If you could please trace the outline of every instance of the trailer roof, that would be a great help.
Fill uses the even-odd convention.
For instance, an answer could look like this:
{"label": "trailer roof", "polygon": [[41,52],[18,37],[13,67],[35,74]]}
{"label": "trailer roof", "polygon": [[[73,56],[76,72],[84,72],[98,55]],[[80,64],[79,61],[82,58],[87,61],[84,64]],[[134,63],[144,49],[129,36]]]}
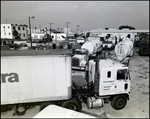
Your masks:
{"label": "trailer roof", "polygon": [[50,49],[48,50],[4,50],[6,51],[1,50],[1,54],[2,58],[4,56],[31,56],[46,55],[71,55],[71,52],[69,50],[63,49]]}

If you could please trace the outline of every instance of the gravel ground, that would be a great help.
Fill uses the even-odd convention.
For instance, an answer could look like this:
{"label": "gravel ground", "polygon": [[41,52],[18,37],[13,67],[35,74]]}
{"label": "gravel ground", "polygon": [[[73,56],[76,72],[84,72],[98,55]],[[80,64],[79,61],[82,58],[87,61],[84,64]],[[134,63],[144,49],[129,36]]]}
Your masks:
{"label": "gravel ground", "polygon": [[[83,108],[81,112],[87,114],[101,118],[149,118],[149,56],[142,56],[142,57],[138,55],[138,48],[135,48],[135,52],[133,57],[130,60],[129,69],[130,67],[131,84],[131,90],[130,99],[127,103],[126,107],[121,110],[114,110],[111,106],[111,102],[106,103],[103,108],[87,109],[85,105],[83,103]],[[39,104],[35,104],[37,103],[31,105],[31,106],[26,112],[23,116],[12,116],[13,114],[13,110],[8,106],[1,106],[1,118],[31,118],[35,116],[39,111]],[[22,111],[24,107],[20,107],[18,111]]]}

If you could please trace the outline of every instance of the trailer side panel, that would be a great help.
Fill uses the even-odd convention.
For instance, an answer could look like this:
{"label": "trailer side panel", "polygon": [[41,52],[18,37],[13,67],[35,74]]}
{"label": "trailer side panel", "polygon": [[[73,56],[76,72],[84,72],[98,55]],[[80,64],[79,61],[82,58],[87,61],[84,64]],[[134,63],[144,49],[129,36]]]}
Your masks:
{"label": "trailer side panel", "polygon": [[37,55],[33,56],[5,56],[1,57],[1,105],[8,104],[22,103],[29,102],[48,101],[70,99],[71,97],[71,56],[65,55]]}

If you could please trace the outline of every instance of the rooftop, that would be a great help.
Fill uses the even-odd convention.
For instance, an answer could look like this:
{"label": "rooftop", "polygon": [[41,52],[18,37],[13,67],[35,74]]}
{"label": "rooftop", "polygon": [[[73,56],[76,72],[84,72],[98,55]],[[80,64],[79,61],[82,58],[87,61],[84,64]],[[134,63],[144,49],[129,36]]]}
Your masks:
{"label": "rooftop", "polygon": [[110,68],[108,69],[112,68],[112,69],[116,68],[120,68],[120,69],[124,67],[125,67],[127,66],[116,61],[114,61],[110,59],[105,59],[107,60],[103,59],[101,60],[100,61],[100,67],[102,71],[104,67],[105,68]]}

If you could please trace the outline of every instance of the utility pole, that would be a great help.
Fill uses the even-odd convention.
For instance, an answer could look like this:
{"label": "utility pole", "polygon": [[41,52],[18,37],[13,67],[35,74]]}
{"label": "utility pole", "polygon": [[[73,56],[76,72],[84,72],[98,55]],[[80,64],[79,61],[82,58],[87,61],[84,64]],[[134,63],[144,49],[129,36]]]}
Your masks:
{"label": "utility pole", "polygon": [[30,16],[29,19],[29,26],[30,34],[30,38],[31,48],[32,50],[32,44],[31,31],[31,27],[30,20]]}
{"label": "utility pole", "polygon": [[69,23],[71,22],[67,22],[67,42],[68,40],[68,23]]}
{"label": "utility pole", "polygon": [[31,26],[30,19],[36,17],[34,16],[30,17],[29,18],[29,26],[30,34],[30,38],[31,42],[30,40],[31,44],[31,50],[32,48],[32,43],[31,30]]}
{"label": "utility pole", "polygon": [[50,36],[51,34],[51,25],[54,23],[50,23]]}
{"label": "utility pole", "polygon": [[41,33],[41,24],[39,24],[39,27]]}

